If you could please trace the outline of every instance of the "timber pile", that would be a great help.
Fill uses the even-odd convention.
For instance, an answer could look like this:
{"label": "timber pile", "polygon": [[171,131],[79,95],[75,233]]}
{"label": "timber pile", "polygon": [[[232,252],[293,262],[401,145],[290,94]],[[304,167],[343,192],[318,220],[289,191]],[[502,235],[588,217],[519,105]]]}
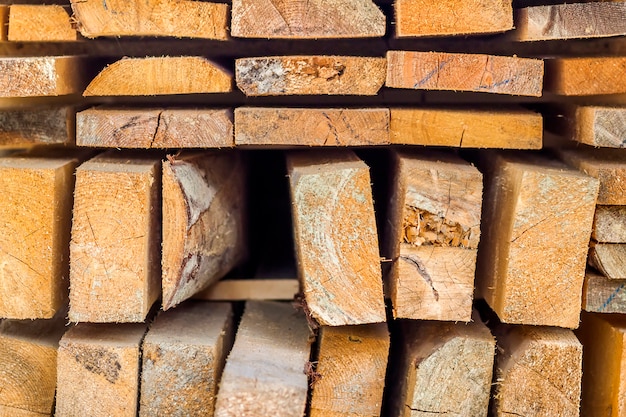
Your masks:
{"label": "timber pile", "polygon": [[591,1],[562,4],[547,0],[282,0],[78,0],[45,2],[14,0],[0,6],[0,256],[0,415],[117,416],[236,416],[425,417],[437,414],[456,416],[626,416],[626,377],[623,369],[626,334],[626,155],[626,7],[626,1]]}

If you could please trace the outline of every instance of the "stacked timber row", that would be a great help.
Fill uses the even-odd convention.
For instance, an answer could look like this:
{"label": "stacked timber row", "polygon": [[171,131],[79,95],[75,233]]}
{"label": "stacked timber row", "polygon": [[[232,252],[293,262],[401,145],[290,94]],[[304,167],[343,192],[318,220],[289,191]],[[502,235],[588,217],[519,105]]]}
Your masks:
{"label": "stacked timber row", "polygon": [[0,192],[0,414],[78,416],[413,416],[626,416],[626,379],[621,371],[626,341],[626,191],[626,111],[624,105],[626,58],[626,1],[549,4],[520,1],[340,0],[125,1],[73,0],[54,4],[0,4]]}

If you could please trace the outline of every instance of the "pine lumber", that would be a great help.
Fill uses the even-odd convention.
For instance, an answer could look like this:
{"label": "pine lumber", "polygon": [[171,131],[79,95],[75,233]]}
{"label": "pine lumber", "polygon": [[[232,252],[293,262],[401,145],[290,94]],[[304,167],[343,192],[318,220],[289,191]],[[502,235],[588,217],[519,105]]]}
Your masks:
{"label": "pine lumber", "polygon": [[495,400],[493,406],[493,415],[497,417],[524,416],[530,417],[539,416],[549,416],[578,417],[581,394],[582,362],[583,350],[582,346],[572,331],[560,328],[521,326],[511,326],[495,333],[497,341]]}
{"label": "pine lumber", "polygon": [[233,146],[233,118],[231,109],[203,109],[149,108],[139,109],[102,106],[89,109],[76,113],[76,142],[78,146],[113,148],[216,148]]}
{"label": "pine lumber", "polygon": [[546,59],[546,90],[558,95],[571,96],[605,95],[626,93],[626,83],[623,79],[623,74],[626,69],[626,56],[605,56],[603,57],[571,57]]}
{"label": "pine lumber", "polygon": [[392,144],[458,147],[463,148],[537,149],[541,149],[543,134],[543,119],[540,114],[525,110],[505,110],[499,109],[489,110],[442,108],[390,108],[390,135]]}
{"label": "pine lumber", "polygon": [[583,310],[590,312],[605,313],[626,313],[626,280],[621,280],[611,279],[596,273],[591,270],[588,270],[584,280],[582,306]]}
{"label": "pine lumber", "polygon": [[370,178],[369,167],[351,151],[293,153],[287,156],[288,173],[290,185],[296,257],[298,266],[298,274],[310,315],[322,325],[338,326],[384,322],[386,321],[379,252]]}
{"label": "pine lumber", "polygon": [[8,27],[9,5],[0,5],[0,42],[8,41],[7,40],[8,36]]}
{"label": "pine lumber", "polygon": [[32,5],[12,4],[9,9],[8,32],[8,41],[35,42],[53,42],[76,41],[78,38],[76,29],[73,28],[67,8],[60,5],[46,5],[42,4]]}
{"label": "pine lumber", "polygon": [[235,110],[235,145],[240,146],[360,146],[383,145],[389,144],[389,109],[379,108],[346,109],[328,108],[323,109],[303,108],[280,108],[240,107]]}
{"label": "pine lumber", "polygon": [[83,61],[81,57],[75,56],[44,56],[40,57],[0,57],[0,98],[7,98],[61,96],[80,93],[84,87],[85,82],[82,70]]}
{"label": "pine lumber", "polygon": [[103,417],[133,417],[137,415],[139,392],[139,377],[141,365],[141,344],[147,328],[144,323],[107,324],[80,323],[69,329],[61,339],[58,354],[57,390],[55,415],[59,417],[80,417],[84,416]]}
{"label": "pine lumber", "polygon": [[626,378],[624,378],[626,359],[626,322],[623,316],[583,313],[581,327],[577,334],[583,345],[583,356],[584,370],[582,382],[582,392],[581,415],[586,416],[623,416],[626,412]]}
{"label": "pine lumber", "polygon": [[223,93],[232,91],[232,77],[230,73],[205,58],[196,56],[185,56],[171,57],[161,57],[123,58],[105,67],[90,83],[83,92],[83,96],[140,96],[215,93]]}
{"label": "pine lumber", "polygon": [[20,109],[0,110],[0,148],[12,148],[27,147],[35,145],[71,145],[74,141],[74,134],[73,121],[75,113],[72,107],[60,106],[47,107],[33,107],[26,109]]}
{"label": "pine lumber", "polygon": [[544,68],[543,61],[539,59],[520,58],[515,56],[499,56],[478,54],[402,51],[387,51],[387,74],[385,86],[393,88],[398,88],[424,90],[446,90],[478,92],[519,96],[533,96],[538,97],[542,95]]}
{"label": "pine lumber", "polygon": [[427,320],[469,321],[471,317],[476,259],[480,233],[483,182],[481,173],[472,165],[451,154],[428,152],[417,153],[395,152],[393,166],[395,173],[386,224],[388,228],[385,236],[387,249],[386,257],[392,260],[390,272],[388,276],[387,295],[392,301],[394,317]]}
{"label": "pine lumber", "polygon": [[259,416],[300,417],[304,414],[307,398],[308,384],[305,366],[308,362],[310,354],[309,330],[304,315],[296,313],[291,305],[275,302],[249,301],[246,305],[237,333],[233,347],[225,365],[216,402],[215,417],[254,417]]}
{"label": "pine lumber", "polygon": [[226,40],[228,36],[228,4],[200,1],[153,0],[139,1],[113,0],[71,0],[73,16],[82,35],[88,38],[93,38],[107,36],[165,36],[181,38],[198,38],[220,40]]}
{"label": "pine lumber", "polygon": [[376,95],[385,82],[386,61],[384,58],[372,57],[306,55],[304,56],[281,56],[242,58],[235,60],[235,75],[238,88],[248,96],[303,95]]}
{"label": "pine lumber", "polygon": [[626,108],[601,106],[578,106],[574,111],[571,117],[573,127],[572,140],[589,145],[597,147],[622,148],[626,147]]}
{"label": "pine lumber", "polygon": [[163,232],[162,255],[162,303],[165,310],[171,308],[220,279],[241,262],[246,256],[246,172],[240,153],[228,152],[187,152],[169,158],[162,165],[162,210]]}
{"label": "pine lumber", "polygon": [[0,385],[2,389],[0,393],[0,415],[7,416],[30,417],[39,417],[52,414],[54,410],[55,391],[57,378],[57,354],[59,342],[66,329],[64,320],[66,310],[61,310],[53,320],[47,320],[25,321],[21,320],[5,320],[0,323]]}
{"label": "pine lumber", "polygon": [[380,416],[390,343],[390,338],[386,323],[373,324],[356,326],[322,327],[319,332],[317,362],[314,375],[311,380],[312,390],[309,417],[333,417]]}
{"label": "pine lumber", "polygon": [[588,263],[602,273],[606,277],[610,279],[626,279],[626,244],[616,243],[599,243],[592,241],[590,244],[588,259]]}
{"label": "pine lumber", "polygon": [[241,38],[296,39],[349,38],[380,37],[385,36],[386,26],[385,16],[372,0],[309,0],[305,2],[301,0],[286,0],[282,1],[266,0],[233,0],[232,7],[232,23],[231,32],[232,36]]}
{"label": "pine lumber", "polygon": [[197,293],[192,296],[193,299],[201,300],[224,301],[268,300],[282,300],[284,301],[293,300],[296,294],[300,292],[300,286],[297,278],[270,278],[268,279],[227,279],[221,280],[204,290]]}
{"label": "pine lumber", "polygon": [[589,1],[580,3],[541,5],[517,9],[515,15],[515,39],[522,41],[561,40],[581,38],[595,38],[626,35],[626,2],[620,1]]}
{"label": "pine lumber", "polygon": [[161,185],[160,160],[153,155],[134,155],[110,152],[91,159],[77,168],[70,250],[70,304],[69,319],[73,322],[140,322],[144,320],[150,308],[160,294],[160,252],[161,234],[160,191]]}
{"label": "pine lumber", "polygon": [[482,169],[486,179],[484,201],[489,201],[482,213],[481,247],[477,262],[477,290],[504,323],[552,326],[574,328],[578,327],[582,288],[589,241],[598,190],[598,181],[558,162],[531,156],[526,157],[501,154],[486,155]]}
{"label": "pine lumber", "polygon": [[491,386],[495,346],[495,341],[489,330],[475,315],[474,321],[469,323],[458,323],[402,321],[400,325],[401,337],[398,363],[393,371],[393,384],[390,388],[390,417],[427,417],[436,414],[472,417],[483,417],[487,415]]}
{"label": "pine lumber", "polygon": [[592,236],[597,242],[606,243],[626,243],[626,206],[611,206],[597,205],[594,217]]}
{"label": "pine lumber", "polygon": [[219,381],[226,359],[234,338],[233,315],[232,305],[225,303],[192,302],[186,303],[171,311],[161,313],[152,324],[143,342],[142,354],[141,391],[139,417],[160,415],[175,416],[212,415]]}
{"label": "pine lumber", "polygon": [[448,0],[437,2],[422,0],[396,0],[394,4],[396,37],[415,37],[481,34],[503,32],[513,29],[513,15],[512,2],[507,0],[472,0],[468,1]]}

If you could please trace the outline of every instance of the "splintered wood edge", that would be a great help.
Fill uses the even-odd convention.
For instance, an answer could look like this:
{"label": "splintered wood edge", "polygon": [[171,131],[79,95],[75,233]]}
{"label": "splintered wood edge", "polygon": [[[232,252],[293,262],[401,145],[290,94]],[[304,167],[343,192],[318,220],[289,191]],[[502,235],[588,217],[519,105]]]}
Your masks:
{"label": "splintered wood edge", "polygon": [[279,279],[229,279],[219,281],[207,289],[196,294],[191,298],[199,300],[226,301],[265,300],[293,300],[295,295],[300,292],[300,285],[297,278],[291,278]]}

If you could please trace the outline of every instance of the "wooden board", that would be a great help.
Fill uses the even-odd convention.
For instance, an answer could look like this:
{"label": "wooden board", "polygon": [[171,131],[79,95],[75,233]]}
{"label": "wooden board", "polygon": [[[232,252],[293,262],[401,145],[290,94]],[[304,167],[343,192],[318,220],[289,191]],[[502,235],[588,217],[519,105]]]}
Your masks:
{"label": "wooden board", "polygon": [[594,221],[592,234],[592,238],[601,243],[626,243],[626,206],[609,206],[597,205],[594,217]]}
{"label": "wooden board", "polygon": [[582,307],[584,311],[602,313],[626,313],[626,280],[620,280],[610,279],[590,270],[586,273],[583,289]]}
{"label": "wooden board", "polygon": [[110,0],[103,1],[97,0],[70,0],[77,25],[83,36],[90,38],[106,36],[164,36],[224,40],[228,38],[228,4],[199,1],[153,0],[142,1]]}
{"label": "wooden board", "polygon": [[495,392],[492,410],[494,417],[524,416],[549,416],[578,417],[581,393],[582,363],[582,346],[571,330],[556,328],[521,326],[511,326],[496,332],[498,354],[496,358]]}
{"label": "wooden board", "polygon": [[403,37],[444,36],[457,35],[481,34],[507,31],[513,29],[513,17],[512,2],[507,0],[472,0],[468,1],[450,0],[435,2],[424,0],[398,0],[394,2],[396,37]]}
{"label": "wooden board", "polygon": [[292,153],[287,157],[288,172],[291,192],[292,214],[298,272],[307,306],[311,316],[321,324],[336,326],[382,322],[386,320],[378,244],[369,170],[368,166],[350,151],[338,151],[333,153],[327,152]]}
{"label": "wooden board", "polygon": [[70,304],[69,319],[73,322],[143,322],[154,301],[160,296],[160,187],[160,160],[152,156],[134,155],[110,152],[89,160],[77,168],[70,253]]}
{"label": "wooden board", "polygon": [[295,312],[291,305],[273,302],[252,301],[247,303],[234,343],[223,373],[216,403],[215,417],[254,417],[258,416],[297,417],[303,416],[307,399],[308,381],[304,370],[309,358],[310,350],[309,330],[304,316]]}
{"label": "wooden board", "polygon": [[10,6],[8,25],[8,41],[36,42],[49,42],[76,41],[78,37],[76,30],[72,27],[72,23],[68,12],[68,8],[60,5],[46,5],[42,4],[32,5],[26,5],[14,4]]}
{"label": "wooden board", "polygon": [[543,118],[539,113],[523,110],[503,110],[499,109],[487,110],[459,109],[449,108],[390,108],[390,137],[393,144],[411,145],[442,146],[469,148],[533,149],[541,149],[543,134]]}
{"label": "wooden board", "polygon": [[600,1],[594,2],[590,1],[579,3],[544,5],[525,7],[516,10],[515,17],[515,23],[516,29],[514,33],[515,39],[521,41],[560,40],[580,38],[596,38],[622,35],[626,35],[626,2],[620,1]]}
{"label": "wooden board", "polygon": [[538,97],[542,95],[543,77],[544,72],[542,60],[536,59],[520,58],[513,56],[498,56],[479,54],[431,52],[396,51],[387,51],[387,76],[385,86],[393,88],[399,88],[425,90],[442,90],[467,91],[520,96],[533,96]]}
{"label": "wooden board", "polygon": [[460,324],[433,322],[402,321],[399,328],[401,332],[397,366],[392,371],[389,411],[389,417],[426,417],[437,414],[476,417],[487,415],[491,387],[495,345],[495,340],[485,325],[476,316],[474,322]]}
{"label": "wooden board", "polygon": [[139,416],[144,417],[159,415],[178,416],[189,415],[212,415],[219,382],[225,361],[234,339],[233,314],[231,305],[227,303],[188,302],[171,311],[160,314],[152,324],[143,342],[142,353],[141,390]]}
{"label": "wooden board", "polygon": [[84,88],[85,82],[81,66],[83,62],[80,57],[72,56],[45,56],[41,57],[0,57],[0,98],[7,98],[59,96],[77,94]]}
{"label": "wooden board", "polygon": [[233,133],[232,109],[191,109],[147,108],[142,109],[111,107],[95,107],[76,113],[76,141],[78,146],[84,146],[114,148],[211,148],[230,147],[234,146]]}
{"label": "wooden board", "polygon": [[141,96],[209,93],[223,93],[232,91],[232,77],[230,73],[203,57],[191,56],[179,56],[177,57],[165,57],[123,58],[104,68],[91,82],[83,92],[83,96]]}
{"label": "wooden board", "polygon": [[162,254],[162,302],[164,311],[171,308],[220,279],[247,257],[246,214],[246,168],[239,152],[210,152],[182,153],[163,162],[162,173],[162,211],[163,231]]}
{"label": "wooden board", "polygon": [[301,95],[376,95],[384,83],[386,67],[386,60],[382,58],[366,57],[308,55],[310,56],[285,56],[244,58],[236,59],[235,64],[236,82],[239,89],[248,96]]}
{"label": "wooden board", "polygon": [[372,0],[311,0],[304,2],[297,0],[288,0],[277,2],[270,0],[233,0],[232,7],[232,23],[231,32],[233,37],[252,38],[281,38],[304,39],[381,37],[385,35],[386,25],[385,16]]}
{"label": "wooden board", "polygon": [[69,329],[60,341],[58,353],[58,365],[56,407],[55,415],[59,417],[89,416],[96,417],[133,417],[137,415],[139,392],[139,377],[141,365],[141,343],[147,328],[147,324],[103,324],[81,323]]}
{"label": "wooden board", "polygon": [[227,279],[219,281],[205,290],[193,295],[191,298],[201,300],[226,301],[267,300],[293,300],[296,294],[300,292],[300,286],[297,278],[288,278],[284,279]]}
{"label": "wooden board", "polygon": [[273,108],[251,107],[240,107],[235,110],[235,142],[237,146],[331,146],[335,147],[344,146],[360,146],[383,145],[389,144],[389,109],[377,108],[347,109]]}
{"label": "wooden board", "polygon": [[623,80],[623,74],[626,69],[626,56],[609,56],[607,57],[573,57],[546,59],[546,90],[559,95],[572,96],[605,95],[626,93],[626,84]]}
{"label": "wooden board", "polygon": [[390,343],[389,332],[385,323],[374,324],[358,326],[322,327],[319,334],[317,361],[314,375],[311,379],[312,392],[309,417],[333,417],[380,416]]}
{"label": "wooden board", "polygon": [[620,107],[592,106],[579,106],[574,110],[570,120],[573,126],[571,140],[598,147],[621,148],[626,147],[626,108]]}
{"label": "wooden board", "polygon": [[626,279],[626,244],[616,243],[599,243],[592,241],[590,244],[588,259],[588,263],[602,273],[606,277],[610,279]]}
{"label": "wooden board", "polygon": [[7,148],[29,147],[35,145],[70,145],[74,143],[74,134],[73,121],[75,113],[72,107],[33,107],[26,109],[0,111],[0,147]]}
{"label": "wooden board", "polygon": [[472,307],[476,256],[480,235],[482,196],[482,175],[475,167],[455,156],[443,153],[417,153],[399,152],[394,154],[393,168],[395,172],[386,224],[386,257],[392,260],[391,270],[388,276],[387,295],[392,300],[394,317],[428,320],[470,321]]}
{"label": "wooden board", "polygon": [[9,5],[0,5],[0,41],[6,41],[8,37],[8,25]]}
{"label": "wooden board", "polygon": [[489,201],[483,212],[481,244],[477,262],[476,283],[479,294],[484,298],[502,321],[507,323],[554,326],[573,328],[578,327],[582,286],[584,278],[587,252],[598,188],[598,181],[554,161],[530,156],[526,158],[494,153],[484,155],[482,169],[486,179],[484,201]]}

